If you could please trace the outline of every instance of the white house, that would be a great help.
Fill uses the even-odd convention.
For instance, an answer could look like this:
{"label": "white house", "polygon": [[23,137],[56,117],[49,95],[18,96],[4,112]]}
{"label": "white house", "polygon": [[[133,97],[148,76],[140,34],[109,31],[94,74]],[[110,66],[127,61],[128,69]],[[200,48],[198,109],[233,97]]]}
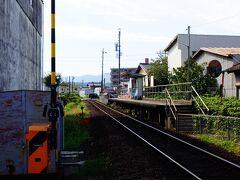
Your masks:
{"label": "white house", "polygon": [[153,76],[148,76],[147,71],[150,66],[149,61],[149,59],[147,58],[145,58],[145,62],[144,63],[140,63],[137,68],[135,73],[137,74],[144,75],[143,79],[142,77],[143,83],[143,87],[154,86],[154,80]]}
{"label": "white house", "polygon": [[227,72],[229,74],[234,73],[236,82],[235,84],[236,88],[236,96],[239,100],[240,96],[240,63],[236,64],[235,64],[231,67],[225,70],[225,72]]}
{"label": "white house", "polygon": [[[193,56],[193,57],[197,62],[199,64],[207,63],[209,67],[211,63],[211,62],[216,61],[214,62],[219,62],[221,67],[221,72],[217,79],[219,86],[223,83],[223,95],[226,96],[233,96],[238,97],[239,93],[240,84],[240,80],[238,77],[239,72],[238,74],[236,71],[236,67],[234,70],[230,69],[231,68],[237,64],[240,63],[240,48],[200,48]],[[229,73],[224,73],[224,72],[228,72]],[[235,73],[230,73],[233,72]]]}
{"label": "white house", "polygon": [[136,73],[129,73],[128,75],[130,78],[128,88],[128,93],[130,96],[131,97],[137,99],[142,99],[143,95],[143,88],[145,87],[154,86],[154,80],[153,76],[151,76],[149,77],[147,73],[148,68],[150,67],[149,60],[148,58],[145,58],[145,62],[143,63],[139,63],[139,64],[135,72]]}
{"label": "white house", "polygon": [[188,48],[189,36],[190,38],[190,56],[191,56],[201,48],[206,47],[215,47],[232,48],[236,48],[240,47],[240,36],[219,35],[206,35],[190,34],[190,36],[187,35],[189,34],[177,34],[173,39],[167,46],[164,51],[167,52],[168,56],[168,61],[169,71],[172,71],[173,68],[181,67],[187,59],[188,57]]}

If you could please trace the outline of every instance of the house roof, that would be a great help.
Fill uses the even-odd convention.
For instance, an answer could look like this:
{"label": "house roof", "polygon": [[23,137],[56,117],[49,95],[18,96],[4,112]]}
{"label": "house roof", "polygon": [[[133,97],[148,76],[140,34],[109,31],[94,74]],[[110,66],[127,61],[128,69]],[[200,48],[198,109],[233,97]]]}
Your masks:
{"label": "house roof", "polygon": [[229,57],[233,55],[240,55],[240,48],[200,48],[193,56],[194,59],[200,56],[203,52],[207,52],[212,54],[221,55],[219,56]]}
{"label": "house roof", "polygon": [[165,51],[169,51],[169,48],[170,50],[172,46],[177,42],[178,36],[177,34],[173,39],[167,46],[164,50]]}
{"label": "house roof", "polygon": [[137,78],[141,78],[145,76],[145,75],[135,73],[131,73],[129,76],[129,77],[137,79]]}
{"label": "house roof", "polygon": [[229,68],[225,70],[224,71],[228,73],[237,72],[235,71],[240,71],[240,63],[238,63]]}
{"label": "house roof", "polygon": [[141,78],[145,76],[145,75],[140,74],[136,73],[124,72],[120,74],[122,75],[121,76],[125,77],[134,78]]}
{"label": "house roof", "polygon": [[[190,34],[191,43],[195,43],[200,45],[200,47],[220,47],[221,43],[222,45],[222,47],[239,47],[238,44],[239,44],[238,42],[240,38],[240,36],[224,35],[214,35],[196,34]],[[187,46],[187,44],[183,44],[188,42],[188,34],[177,34],[172,40],[166,47],[164,50],[164,51],[168,51],[177,43]],[[194,46],[190,47],[193,48]],[[181,42],[178,42],[179,41]]]}
{"label": "house roof", "polygon": [[141,69],[143,69],[146,73],[149,67],[149,63],[140,63],[137,68],[136,71],[136,73],[139,73]]}

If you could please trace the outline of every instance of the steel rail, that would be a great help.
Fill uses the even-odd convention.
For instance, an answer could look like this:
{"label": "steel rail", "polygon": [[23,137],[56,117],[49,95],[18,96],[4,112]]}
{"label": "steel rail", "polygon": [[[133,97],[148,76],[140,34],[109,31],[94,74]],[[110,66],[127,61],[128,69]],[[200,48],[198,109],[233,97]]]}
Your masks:
{"label": "steel rail", "polygon": [[218,159],[235,167],[240,169],[240,165],[234,163],[219,156],[205,150],[201,148],[187,142],[174,136],[163,131],[152,126],[138,120],[128,115],[122,113],[103,104],[101,102],[101,106],[102,104],[103,106],[116,112],[133,120],[148,127],[153,129],[159,132],[176,140],[181,142],[194,148],[209,155]]}
{"label": "steel rail", "polygon": [[[95,107],[101,111],[105,114],[110,117],[119,124],[125,128],[136,136],[147,144],[160,153],[168,159],[174,163],[188,173],[194,177],[199,180],[203,180],[202,179],[192,172],[186,168],[178,162],[177,161],[173,159],[165,153],[149,142],[138,134],[136,133],[132,130],[119,121],[111,115],[93,103],[89,101],[87,102],[89,102]],[[108,106],[102,105],[106,107]],[[111,110],[113,110],[112,108]],[[122,114],[121,112],[120,114]]]}

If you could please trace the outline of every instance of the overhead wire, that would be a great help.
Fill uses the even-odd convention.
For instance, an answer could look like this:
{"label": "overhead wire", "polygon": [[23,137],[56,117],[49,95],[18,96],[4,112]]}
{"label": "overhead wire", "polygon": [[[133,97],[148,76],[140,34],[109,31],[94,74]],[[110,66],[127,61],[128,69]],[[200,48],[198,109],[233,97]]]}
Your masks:
{"label": "overhead wire", "polygon": [[205,23],[196,24],[190,27],[193,28],[204,26],[211,24],[217,23],[218,22],[227,20],[234,17],[240,16],[240,11],[238,11],[238,12],[232,15],[216,19]]}

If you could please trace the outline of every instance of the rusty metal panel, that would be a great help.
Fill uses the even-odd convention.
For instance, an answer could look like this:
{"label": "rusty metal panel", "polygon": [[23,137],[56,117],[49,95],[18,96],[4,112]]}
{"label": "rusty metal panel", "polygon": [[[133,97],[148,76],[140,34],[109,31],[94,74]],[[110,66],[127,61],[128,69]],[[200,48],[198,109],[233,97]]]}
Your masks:
{"label": "rusty metal panel", "polygon": [[27,154],[25,134],[26,134],[29,124],[37,122],[48,122],[47,118],[42,117],[43,107],[50,99],[50,92],[34,91],[14,91],[10,92],[1,92],[0,95],[0,175],[5,175],[10,173],[15,174],[27,174]]}

